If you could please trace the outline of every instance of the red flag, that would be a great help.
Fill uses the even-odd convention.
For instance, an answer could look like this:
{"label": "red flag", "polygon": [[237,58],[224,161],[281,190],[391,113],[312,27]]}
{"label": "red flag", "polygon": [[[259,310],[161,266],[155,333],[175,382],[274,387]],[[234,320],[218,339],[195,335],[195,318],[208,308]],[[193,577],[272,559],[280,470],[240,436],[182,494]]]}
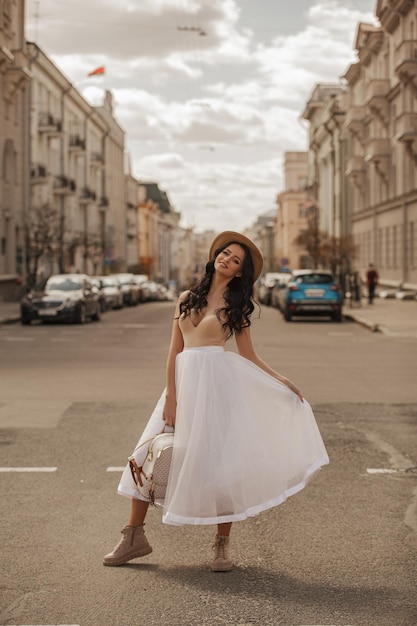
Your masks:
{"label": "red flag", "polygon": [[105,73],[105,67],[103,66],[101,66],[88,73],[89,78],[91,76],[103,74]]}

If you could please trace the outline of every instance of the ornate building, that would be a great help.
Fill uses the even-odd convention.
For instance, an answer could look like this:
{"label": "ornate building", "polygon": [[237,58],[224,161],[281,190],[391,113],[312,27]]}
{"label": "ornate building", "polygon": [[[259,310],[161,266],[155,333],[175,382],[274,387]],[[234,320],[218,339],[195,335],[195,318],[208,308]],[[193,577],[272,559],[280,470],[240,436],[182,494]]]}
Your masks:
{"label": "ornate building", "polygon": [[358,266],[363,272],[370,261],[376,264],[383,283],[387,285],[417,288],[417,90],[417,8],[415,0],[378,0],[376,13],[382,26],[376,27],[359,23],[355,45],[359,61],[349,67],[344,77],[348,86],[346,101],[346,127],[349,133],[349,146],[346,172],[354,191],[352,206],[352,231],[359,249]]}
{"label": "ornate building", "polygon": [[316,85],[302,116],[309,121],[309,183],[311,200],[318,206],[320,228],[331,235],[342,236],[352,234],[356,251],[349,264],[363,275],[370,262],[376,263],[382,285],[417,289],[417,256],[416,243],[417,221],[417,11],[416,0],[378,0],[376,11],[381,26],[359,23],[355,43],[359,61],[350,65],[343,77],[344,85]]}
{"label": "ornate building", "polygon": [[93,274],[109,270],[123,270],[126,266],[126,210],[124,160],[124,133],[114,118],[111,93],[106,91],[102,107],[92,107],[37,45],[30,43],[28,47],[30,68],[33,77],[30,86],[31,113],[30,118],[29,152],[31,161],[27,248],[28,274],[33,276],[48,275],[54,272],[78,271]]}
{"label": "ornate building", "polygon": [[24,0],[7,1],[1,0],[0,5],[0,280],[7,291],[6,283],[10,281],[15,284],[17,275],[23,275],[25,262],[24,231],[23,226],[28,205],[27,186],[29,163],[27,156],[27,136],[28,122],[27,89],[30,78],[29,66],[24,35]]}

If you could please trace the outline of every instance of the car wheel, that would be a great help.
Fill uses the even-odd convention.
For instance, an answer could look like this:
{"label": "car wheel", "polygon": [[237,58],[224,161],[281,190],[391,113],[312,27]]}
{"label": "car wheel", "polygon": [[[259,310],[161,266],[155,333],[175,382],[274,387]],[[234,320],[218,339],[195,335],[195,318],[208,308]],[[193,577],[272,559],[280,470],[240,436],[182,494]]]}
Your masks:
{"label": "car wheel", "polygon": [[86,320],[86,315],[85,306],[82,304],[80,304],[76,311],[74,319],[75,323],[80,324],[85,324]]}
{"label": "car wheel", "polygon": [[30,325],[31,323],[31,319],[28,317],[24,315],[22,315],[21,318],[21,324],[24,325]]}
{"label": "car wheel", "polygon": [[92,315],[92,319],[95,321],[100,321],[101,319],[101,307],[100,303],[97,303],[96,312]]}
{"label": "car wheel", "polygon": [[287,309],[285,309],[284,312],[284,317],[285,321],[290,322],[292,318],[290,311]]}
{"label": "car wheel", "polygon": [[342,315],[341,311],[338,311],[332,315],[332,319],[334,322],[341,323],[342,321]]}

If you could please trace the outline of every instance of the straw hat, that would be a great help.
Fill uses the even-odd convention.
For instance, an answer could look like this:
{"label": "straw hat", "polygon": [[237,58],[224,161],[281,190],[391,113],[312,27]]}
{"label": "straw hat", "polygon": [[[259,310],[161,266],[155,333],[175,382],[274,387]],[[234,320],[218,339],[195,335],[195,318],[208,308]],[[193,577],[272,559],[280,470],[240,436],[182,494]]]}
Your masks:
{"label": "straw hat", "polygon": [[231,243],[244,244],[248,249],[250,253],[254,269],[254,283],[258,279],[262,272],[263,264],[263,258],[262,254],[255,244],[250,239],[239,233],[232,231],[225,231],[217,235],[210,246],[209,255],[210,260],[214,258],[214,253],[218,248],[222,248]]}

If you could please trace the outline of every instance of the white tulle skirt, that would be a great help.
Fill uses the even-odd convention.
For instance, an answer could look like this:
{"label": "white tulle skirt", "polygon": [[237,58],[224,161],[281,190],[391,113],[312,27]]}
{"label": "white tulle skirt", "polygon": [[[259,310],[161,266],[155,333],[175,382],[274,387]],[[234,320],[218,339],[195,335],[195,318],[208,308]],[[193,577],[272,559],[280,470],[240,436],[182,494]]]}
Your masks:
{"label": "white tulle skirt", "polygon": [[[243,520],[281,503],[304,487],[308,481],[329,459],[312,411],[307,401],[302,402],[287,386],[279,382],[250,361],[221,347],[187,348],[177,356],[176,365],[177,411],[173,456],[166,498],[163,505],[163,523],[177,525],[192,524],[196,525],[213,524]],[[161,432],[164,424],[162,417],[165,394],[164,390],[137,445]],[[124,470],[118,489],[119,494],[141,499],[128,467]],[[143,448],[143,460],[148,449],[146,444]]]}

